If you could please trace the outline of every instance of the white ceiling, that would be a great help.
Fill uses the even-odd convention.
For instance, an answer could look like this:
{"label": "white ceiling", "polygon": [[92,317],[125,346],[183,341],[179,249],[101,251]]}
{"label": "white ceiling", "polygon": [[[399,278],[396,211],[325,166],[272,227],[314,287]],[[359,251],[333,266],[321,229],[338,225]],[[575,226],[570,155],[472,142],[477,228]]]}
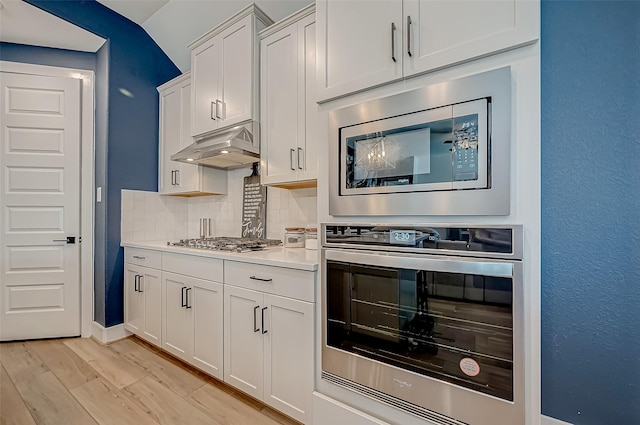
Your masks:
{"label": "white ceiling", "polygon": [[[251,0],[97,0],[102,4],[141,26],[153,39],[182,72],[190,70],[190,53],[187,47],[190,43],[250,4]],[[0,0],[0,41],[22,44],[91,52],[97,51],[105,41],[103,38],[43,11],[20,0]],[[255,0],[256,5],[276,22],[313,2],[315,0]]]}
{"label": "white ceiling", "polygon": [[13,43],[56,48],[88,52],[96,52],[104,43],[105,39],[35,7],[20,0],[0,0],[0,41]]}

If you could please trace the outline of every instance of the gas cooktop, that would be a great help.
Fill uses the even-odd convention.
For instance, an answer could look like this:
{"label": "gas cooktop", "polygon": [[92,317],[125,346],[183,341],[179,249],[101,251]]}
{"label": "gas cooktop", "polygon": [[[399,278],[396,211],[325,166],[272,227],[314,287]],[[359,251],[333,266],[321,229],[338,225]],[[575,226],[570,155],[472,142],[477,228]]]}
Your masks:
{"label": "gas cooktop", "polygon": [[228,237],[216,237],[214,238],[182,239],[177,242],[167,242],[167,246],[175,246],[227,252],[246,252],[263,250],[270,246],[279,246],[283,241],[272,239],[250,238]]}

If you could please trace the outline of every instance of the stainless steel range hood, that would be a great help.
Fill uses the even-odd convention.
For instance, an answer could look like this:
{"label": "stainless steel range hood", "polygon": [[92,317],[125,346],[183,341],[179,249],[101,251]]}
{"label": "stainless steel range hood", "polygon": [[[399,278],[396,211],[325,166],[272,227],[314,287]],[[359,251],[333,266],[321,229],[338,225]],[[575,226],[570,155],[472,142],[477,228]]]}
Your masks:
{"label": "stainless steel range hood", "polygon": [[200,137],[191,145],[171,156],[171,160],[225,169],[240,168],[259,160],[259,123],[255,121],[249,121],[234,127],[210,133]]}

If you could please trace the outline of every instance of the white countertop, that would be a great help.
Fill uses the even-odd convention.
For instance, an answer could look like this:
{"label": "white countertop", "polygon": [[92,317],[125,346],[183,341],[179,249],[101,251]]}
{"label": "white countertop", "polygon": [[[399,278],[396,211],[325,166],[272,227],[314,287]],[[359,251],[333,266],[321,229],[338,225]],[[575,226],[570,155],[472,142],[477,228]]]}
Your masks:
{"label": "white countertop", "polygon": [[166,241],[152,241],[128,242],[122,241],[121,246],[126,247],[147,249],[214,258],[265,265],[289,268],[310,271],[316,271],[318,267],[319,251],[301,248],[270,247],[261,251],[253,251],[240,253],[234,252],[215,251],[175,246],[168,246]]}

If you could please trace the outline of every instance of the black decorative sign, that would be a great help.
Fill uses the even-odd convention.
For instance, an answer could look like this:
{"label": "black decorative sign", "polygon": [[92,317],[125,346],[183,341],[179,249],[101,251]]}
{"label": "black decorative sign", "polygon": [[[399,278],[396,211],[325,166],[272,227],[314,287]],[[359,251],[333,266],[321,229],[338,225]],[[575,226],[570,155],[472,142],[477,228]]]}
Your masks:
{"label": "black decorative sign", "polygon": [[260,184],[260,178],[254,167],[254,173],[250,176],[244,177],[243,194],[242,231],[242,237],[255,238],[266,238],[266,196],[267,192],[265,187]]}

